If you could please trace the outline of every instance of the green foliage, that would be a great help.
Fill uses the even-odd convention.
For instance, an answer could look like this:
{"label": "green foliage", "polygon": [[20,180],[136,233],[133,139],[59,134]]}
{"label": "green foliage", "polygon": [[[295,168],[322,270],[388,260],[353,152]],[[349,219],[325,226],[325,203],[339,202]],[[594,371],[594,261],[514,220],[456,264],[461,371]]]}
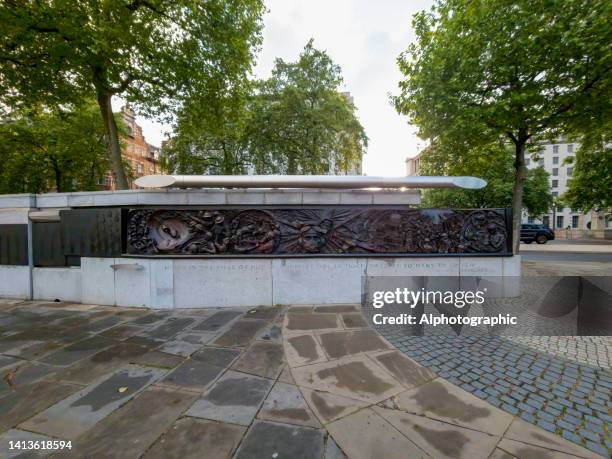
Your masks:
{"label": "green foliage", "polygon": [[98,179],[104,177],[109,166],[104,128],[95,102],[81,104],[70,109],[45,110],[38,108],[20,112],[14,112],[0,123],[0,163],[4,165],[0,170],[0,194],[5,193],[23,192],[38,193],[53,190],[57,191],[96,190]]}
{"label": "green foliage", "polygon": [[551,138],[570,130],[584,128],[610,118],[612,111],[612,54],[610,50],[612,35],[609,19],[612,15],[612,2],[605,0],[521,0],[510,2],[503,0],[439,0],[432,10],[418,13],[413,20],[417,39],[398,59],[399,66],[406,79],[400,82],[400,94],[392,99],[398,111],[409,116],[411,122],[419,126],[419,136],[444,144],[462,143],[471,147],[491,144],[503,137],[514,146],[514,184],[513,199],[515,232],[520,229],[523,188],[527,173],[524,160],[527,147],[545,137]]}
{"label": "green foliage", "polygon": [[108,135],[110,156],[119,187],[127,187],[127,180],[122,165],[117,127],[111,112],[111,96],[120,96],[128,100],[142,115],[157,116],[174,114],[190,98],[220,86],[227,87],[242,79],[251,66],[254,51],[260,43],[261,18],[264,8],[262,0],[210,0],[203,2],[188,0],[165,1],[161,0],[84,0],[78,1],[59,0],[35,2],[1,2],[0,7],[0,27],[3,32],[0,38],[0,104],[13,109],[40,103],[46,106],[59,105],[91,97],[96,97]]}
{"label": "green foliage", "polygon": [[338,90],[342,80],[340,69],[325,52],[314,48],[311,39],[295,63],[277,59],[271,78],[256,82],[245,81],[207,92],[207,97],[195,97],[179,115],[174,137],[164,149],[163,168],[181,173],[242,174],[252,165],[257,173],[320,174],[330,172],[345,172],[358,165],[367,144],[367,137],[355,114],[355,106]]}
{"label": "green foliage", "polygon": [[326,52],[315,48],[311,39],[295,63],[277,59],[270,79],[259,83],[257,94],[251,104],[252,116],[248,129],[250,154],[256,170],[260,173],[317,174],[345,172],[358,165],[367,146],[367,136],[355,114],[355,107],[347,97],[338,91],[342,80],[340,67],[334,64]]}
{"label": "green foliage", "polygon": [[592,210],[612,214],[612,124],[588,133],[581,140],[581,146],[576,153],[571,180],[568,191],[561,196],[561,202],[567,206],[587,212]]}
{"label": "green foliage", "polygon": [[[428,207],[477,208],[496,207],[511,207],[513,196],[513,177],[514,169],[512,152],[507,145],[496,143],[484,146],[470,147],[457,145],[442,147],[434,143],[427,147],[421,154],[421,175],[471,175],[483,178],[489,182],[484,189],[476,190],[434,189],[424,191],[423,206]],[[529,214],[534,216],[547,212],[553,202],[549,182],[549,175],[542,167],[528,170],[525,184],[524,205]],[[459,161],[453,161],[456,157]]]}

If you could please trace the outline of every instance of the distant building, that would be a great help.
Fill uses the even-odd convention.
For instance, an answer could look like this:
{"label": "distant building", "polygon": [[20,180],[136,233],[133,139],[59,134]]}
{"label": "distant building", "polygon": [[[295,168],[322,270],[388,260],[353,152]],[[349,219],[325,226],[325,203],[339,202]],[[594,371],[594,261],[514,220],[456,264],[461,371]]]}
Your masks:
{"label": "distant building", "polygon": [[405,162],[406,172],[406,176],[415,176],[419,175],[420,167],[420,153],[413,157],[406,158]]}
{"label": "distant building", "polygon": [[[606,221],[603,214],[591,212],[585,214],[576,209],[560,206],[554,206],[548,213],[535,217],[529,217],[524,210],[522,217],[523,223],[543,223],[554,229],[558,237],[578,237],[593,236],[600,237],[596,233],[606,229],[612,229],[611,221]],[[581,144],[560,138],[553,142],[543,141],[538,144],[540,148],[534,160],[527,155],[526,162],[527,168],[531,169],[539,167],[543,167],[550,175],[551,192],[555,199],[565,193],[572,179],[574,164],[566,164],[565,160],[570,157],[574,157],[575,153],[579,148]]]}
{"label": "distant building", "polygon": [[[127,128],[127,135],[122,137],[120,140],[122,144],[122,156],[130,166],[133,177],[136,178],[147,175],[153,175],[161,173],[159,166],[160,148],[147,143],[142,132],[142,128],[136,122],[135,114],[132,108],[127,105],[121,108],[121,117]],[[108,171],[105,177],[100,180],[99,184],[106,189],[115,190],[116,186],[112,172]],[[132,189],[136,188],[135,184],[129,179],[129,184]]]}

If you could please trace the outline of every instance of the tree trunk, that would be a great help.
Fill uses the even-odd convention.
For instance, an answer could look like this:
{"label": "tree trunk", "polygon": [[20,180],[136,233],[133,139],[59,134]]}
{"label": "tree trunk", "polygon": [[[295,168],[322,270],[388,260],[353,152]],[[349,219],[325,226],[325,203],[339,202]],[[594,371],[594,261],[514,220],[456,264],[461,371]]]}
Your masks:
{"label": "tree trunk", "polygon": [[127,177],[124,169],[123,164],[116,121],[113,115],[111,103],[111,94],[98,91],[97,100],[103,120],[107,136],[112,169],[115,179],[117,189],[129,189]]}
{"label": "tree trunk", "polygon": [[513,231],[513,254],[519,254],[520,238],[522,211],[522,206],[524,186],[526,176],[525,153],[525,149],[527,140],[522,137],[518,137],[515,143],[515,180],[514,185],[512,206],[513,210],[513,219],[512,223]]}
{"label": "tree trunk", "polygon": [[56,192],[61,193],[59,192],[64,192],[64,191],[62,187],[62,174],[55,158],[51,156],[52,169],[53,167],[56,185]]}

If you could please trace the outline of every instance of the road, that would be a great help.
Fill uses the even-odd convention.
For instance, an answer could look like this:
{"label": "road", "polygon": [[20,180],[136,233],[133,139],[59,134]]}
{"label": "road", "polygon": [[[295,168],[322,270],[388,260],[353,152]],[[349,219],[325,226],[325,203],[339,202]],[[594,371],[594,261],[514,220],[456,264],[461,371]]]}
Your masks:
{"label": "road", "polygon": [[521,243],[520,253],[524,261],[547,262],[589,262],[612,263],[612,241],[590,240],[555,240],[542,245]]}

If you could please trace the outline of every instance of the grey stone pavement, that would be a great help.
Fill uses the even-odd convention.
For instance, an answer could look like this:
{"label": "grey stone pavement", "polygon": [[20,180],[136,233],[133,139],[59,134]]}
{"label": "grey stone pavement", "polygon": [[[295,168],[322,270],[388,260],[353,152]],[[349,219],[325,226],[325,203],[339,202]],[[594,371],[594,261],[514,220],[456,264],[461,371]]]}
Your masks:
{"label": "grey stone pavement", "polygon": [[[252,309],[183,310],[163,311],[58,303],[0,300],[0,457],[157,458],[396,458],[447,457],[458,458],[609,457],[609,417],[593,410],[609,406],[610,384],[609,373],[591,372],[577,364],[553,361],[545,368],[550,376],[557,367],[559,376],[551,386],[552,399],[543,398],[532,419],[503,405],[520,402],[484,396],[475,390],[477,381],[486,381],[486,356],[503,354],[506,362],[517,353],[517,344],[494,347],[482,354],[479,377],[467,383],[431,359],[468,364],[444,347],[430,347],[427,359],[415,352],[416,347],[397,342],[397,347],[414,358],[408,358],[369,326],[356,305],[280,307],[260,307]],[[72,450],[9,450],[9,440],[39,441],[71,440]],[[542,423],[542,414],[554,409],[551,400],[572,403],[561,407],[553,422],[579,420],[576,438]],[[584,408],[592,410],[588,415],[573,398],[586,385],[590,388]],[[513,368],[499,366],[500,377],[491,387],[506,387],[501,382]],[[509,384],[513,396],[524,386],[519,378]],[[560,395],[565,383],[571,383],[573,395]],[[526,363],[524,351],[514,362],[515,369]],[[537,399],[526,393],[523,403]],[[585,429],[592,416],[594,429]],[[529,367],[542,362],[537,356]]]}

